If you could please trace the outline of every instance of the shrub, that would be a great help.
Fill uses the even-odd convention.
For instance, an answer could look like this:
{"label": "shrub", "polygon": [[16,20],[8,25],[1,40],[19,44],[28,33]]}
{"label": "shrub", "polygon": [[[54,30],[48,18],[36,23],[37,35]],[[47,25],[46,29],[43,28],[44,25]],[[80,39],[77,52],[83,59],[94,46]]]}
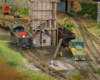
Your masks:
{"label": "shrub", "polygon": [[100,29],[100,21],[97,26],[98,29]]}
{"label": "shrub", "polygon": [[97,72],[100,76],[100,67],[98,70],[97,68]]}
{"label": "shrub", "polygon": [[97,18],[97,12],[93,12],[92,15],[91,15],[94,20],[98,19]]}
{"label": "shrub", "polygon": [[22,14],[26,15],[26,17],[29,13],[29,8],[24,8],[24,11],[23,9]]}
{"label": "shrub", "polygon": [[91,7],[89,10],[88,9],[86,13],[90,15],[93,13],[93,9]]}
{"label": "shrub", "polygon": [[77,13],[75,11],[72,10],[69,12],[73,13]]}
{"label": "shrub", "polygon": [[17,10],[19,13],[23,13],[22,12],[19,8],[18,6]]}
{"label": "shrub", "polygon": [[9,61],[8,64],[11,66],[18,66],[19,65],[18,62],[13,61]]}
{"label": "shrub", "polygon": [[97,8],[98,5],[96,4],[84,3],[81,2],[80,5],[81,3],[82,10],[77,12],[78,15],[88,14],[91,15],[92,19],[96,20],[97,18],[97,10],[98,6]]}
{"label": "shrub", "polygon": [[0,9],[1,11],[2,7],[0,4]]}
{"label": "shrub", "polygon": [[100,33],[99,36],[100,38]]}
{"label": "shrub", "polygon": [[73,22],[69,20],[69,21],[66,22],[62,25],[65,26],[66,28],[69,27],[73,27],[74,26]]}
{"label": "shrub", "polygon": [[77,11],[77,15],[83,15],[84,13],[84,11]]}

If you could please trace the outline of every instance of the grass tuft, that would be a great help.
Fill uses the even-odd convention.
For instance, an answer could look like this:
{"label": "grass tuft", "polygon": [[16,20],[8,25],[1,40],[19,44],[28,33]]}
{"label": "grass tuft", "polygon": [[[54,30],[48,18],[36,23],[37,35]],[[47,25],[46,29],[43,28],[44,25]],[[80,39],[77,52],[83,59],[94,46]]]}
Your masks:
{"label": "grass tuft", "polygon": [[9,65],[14,67],[20,65],[16,62],[12,61],[11,62],[7,62]]}
{"label": "grass tuft", "polygon": [[97,29],[100,29],[100,21],[97,26]]}
{"label": "grass tuft", "polygon": [[16,68],[18,71],[19,72],[22,74],[21,80],[54,80],[54,79],[47,75],[42,73],[39,73],[31,71],[27,68],[26,67],[24,64],[27,64],[28,61],[20,55],[20,53],[14,51],[14,47],[12,50],[11,47],[12,47],[8,41],[4,41],[0,40],[0,58],[4,59],[6,61],[4,62],[8,62],[6,63]]}
{"label": "grass tuft", "polygon": [[72,73],[71,77],[75,80],[83,80],[81,76],[80,77],[80,72],[78,71],[74,71],[76,72]]}

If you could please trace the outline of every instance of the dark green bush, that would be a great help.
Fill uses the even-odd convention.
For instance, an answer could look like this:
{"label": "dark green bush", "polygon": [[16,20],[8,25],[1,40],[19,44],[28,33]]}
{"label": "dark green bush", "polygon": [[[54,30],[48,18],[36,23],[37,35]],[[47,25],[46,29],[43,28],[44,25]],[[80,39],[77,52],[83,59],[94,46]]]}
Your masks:
{"label": "dark green bush", "polygon": [[19,65],[18,62],[12,61],[7,63],[11,66],[18,66]]}
{"label": "dark green bush", "polygon": [[84,13],[84,11],[77,11],[77,15],[83,15]]}
{"label": "dark green bush", "polygon": [[75,11],[72,10],[69,12],[73,13],[77,13]]}
{"label": "dark green bush", "polygon": [[2,7],[0,4],[0,9],[1,11]]}
{"label": "dark green bush", "polygon": [[95,21],[97,18],[97,12],[93,12],[91,16]]}
{"label": "dark green bush", "polygon": [[77,12],[78,15],[88,14],[92,16],[91,17],[95,20],[97,19],[97,11],[98,5],[96,4],[86,3],[82,3],[81,1],[80,5],[81,3],[82,10]]}
{"label": "dark green bush", "polygon": [[97,26],[98,29],[100,29],[100,21]]}
{"label": "dark green bush", "polygon": [[91,9],[87,10],[87,14],[91,15],[93,12],[93,8],[89,8]]}

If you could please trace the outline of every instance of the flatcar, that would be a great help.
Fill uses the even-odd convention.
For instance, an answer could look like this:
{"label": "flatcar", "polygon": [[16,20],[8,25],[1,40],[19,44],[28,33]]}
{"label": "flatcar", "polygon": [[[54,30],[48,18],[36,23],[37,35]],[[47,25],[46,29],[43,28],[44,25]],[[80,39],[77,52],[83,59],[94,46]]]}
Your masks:
{"label": "flatcar", "polygon": [[63,39],[62,43],[64,46],[68,46],[69,45],[69,41],[73,39],[75,39],[75,34],[63,26],[57,23],[58,31],[58,41],[61,37]]}
{"label": "flatcar", "polygon": [[17,22],[13,22],[11,27],[10,30],[11,36],[15,37],[14,38],[14,40],[19,49],[26,49],[30,48],[32,43],[32,39],[30,35],[26,32],[24,31],[24,27],[23,27]]}
{"label": "flatcar", "polygon": [[86,60],[86,54],[84,48],[84,42],[85,41],[81,40],[74,39],[70,41],[70,43],[69,48],[71,52],[73,55],[73,59],[76,60]]}
{"label": "flatcar", "polygon": [[9,13],[9,6],[7,6],[8,4],[7,3],[3,3],[2,6],[2,12],[7,13]]}

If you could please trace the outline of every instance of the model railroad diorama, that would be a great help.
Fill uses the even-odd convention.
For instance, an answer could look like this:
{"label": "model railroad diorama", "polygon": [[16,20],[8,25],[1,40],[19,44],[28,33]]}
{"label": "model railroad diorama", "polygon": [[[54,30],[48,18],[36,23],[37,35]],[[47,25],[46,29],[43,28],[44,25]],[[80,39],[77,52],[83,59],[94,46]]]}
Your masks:
{"label": "model railroad diorama", "polygon": [[[92,39],[93,35],[89,32],[87,30],[81,20],[78,19],[77,16],[73,16],[72,14],[67,13],[68,16],[73,18],[76,21],[80,28],[80,34],[81,34],[83,38],[79,39],[79,37],[77,40],[76,34],[70,30],[65,27],[65,26],[60,24],[56,22],[57,19],[56,14],[56,10],[57,2],[59,2],[60,1],[50,0],[51,1],[46,0],[40,1],[42,0],[29,0],[29,12],[28,19],[22,18],[21,19],[21,15],[18,19],[19,14],[16,10],[17,5],[12,5],[5,3],[2,4],[2,13],[0,17],[0,27],[9,31],[11,39],[13,38],[13,43],[14,41],[15,45],[13,45],[21,54],[23,56],[33,63],[35,66],[44,72],[48,74],[56,79],[63,80],[73,80],[71,79],[73,78],[69,77],[72,72],[76,70],[76,69],[80,71],[81,75],[83,75],[85,80],[89,79],[88,80],[92,78],[94,80],[98,80],[98,77],[92,72],[92,68],[90,62],[85,62],[89,60],[92,61],[95,57],[95,61],[93,62],[95,65],[99,65],[99,58],[98,58],[100,53],[98,52],[93,44]],[[99,39],[98,39],[94,39],[99,45],[100,41]],[[86,71],[88,75],[85,75],[85,70],[88,70]],[[10,9],[9,5],[13,7]],[[41,5],[43,4],[44,6]],[[60,53],[60,58],[59,56]],[[69,63],[70,61],[70,65]]]}

